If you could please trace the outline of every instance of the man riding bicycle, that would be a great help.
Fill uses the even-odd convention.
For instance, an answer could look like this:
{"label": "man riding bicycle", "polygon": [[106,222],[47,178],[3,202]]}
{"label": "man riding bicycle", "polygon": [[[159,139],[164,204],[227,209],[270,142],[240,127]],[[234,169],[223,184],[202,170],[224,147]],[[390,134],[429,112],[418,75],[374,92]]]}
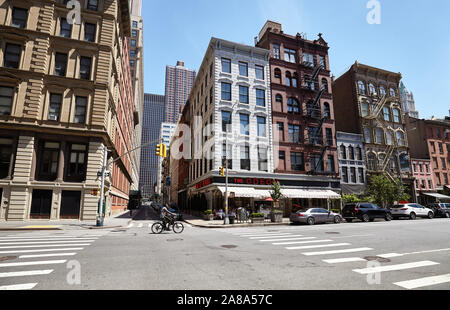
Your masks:
{"label": "man riding bicycle", "polygon": [[168,210],[168,204],[165,204],[161,210],[161,220],[163,224],[165,230],[170,230],[168,224],[172,224],[174,221],[177,215],[178,214],[173,213]]}

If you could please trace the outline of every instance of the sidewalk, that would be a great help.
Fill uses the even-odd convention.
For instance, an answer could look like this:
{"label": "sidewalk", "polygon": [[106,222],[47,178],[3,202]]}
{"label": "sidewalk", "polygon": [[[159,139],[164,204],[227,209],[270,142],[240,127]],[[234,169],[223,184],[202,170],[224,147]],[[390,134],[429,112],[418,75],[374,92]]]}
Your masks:
{"label": "sidewalk", "polygon": [[191,215],[183,214],[183,220],[187,223],[193,226],[205,228],[235,228],[265,226],[289,225],[290,225],[290,218],[283,218],[283,222],[279,223],[266,222],[260,223],[251,223],[251,222],[230,224],[224,225],[224,220],[216,220],[208,221]]}
{"label": "sidewalk", "polygon": [[104,219],[104,225],[101,227],[97,227],[95,220],[88,221],[72,220],[59,220],[55,221],[43,220],[12,221],[6,222],[0,222],[0,231],[18,231],[51,230],[66,230],[83,228],[88,229],[105,229],[125,227],[133,220],[127,211],[113,217]]}

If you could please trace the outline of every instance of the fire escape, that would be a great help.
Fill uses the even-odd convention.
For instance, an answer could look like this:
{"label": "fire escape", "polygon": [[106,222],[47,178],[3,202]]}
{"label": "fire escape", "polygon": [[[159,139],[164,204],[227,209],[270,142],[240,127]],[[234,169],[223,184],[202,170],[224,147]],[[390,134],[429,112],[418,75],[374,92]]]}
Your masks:
{"label": "fire escape", "polygon": [[[314,99],[307,102],[306,107],[306,117],[313,120],[318,122],[318,127],[308,127],[308,133],[307,144],[316,147],[321,147],[322,151],[318,160],[313,163],[311,160],[311,169],[307,174],[316,174],[323,171],[322,169],[318,170],[321,166],[323,166],[325,154],[329,147],[323,140],[323,125],[326,119],[322,113],[320,102],[325,89],[319,89],[318,76],[323,67],[321,64],[320,64],[315,67],[313,72],[310,77],[305,77],[304,82],[305,88],[314,91]],[[310,131],[311,128],[315,128],[314,129]]]}

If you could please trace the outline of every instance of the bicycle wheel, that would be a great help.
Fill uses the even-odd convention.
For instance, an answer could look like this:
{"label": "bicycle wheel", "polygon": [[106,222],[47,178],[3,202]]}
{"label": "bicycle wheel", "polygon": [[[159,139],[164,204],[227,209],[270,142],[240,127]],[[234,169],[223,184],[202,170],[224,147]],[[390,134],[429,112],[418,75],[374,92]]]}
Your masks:
{"label": "bicycle wheel", "polygon": [[162,223],[161,222],[157,222],[152,225],[151,229],[154,234],[161,234],[164,228]]}
{"label": "bicycle wheel", "polygon": [[177,223],[174,223],[173,227],[173,231],[178,234],[182,233],[184,229],[184,225],[180,222],[175,222]]}

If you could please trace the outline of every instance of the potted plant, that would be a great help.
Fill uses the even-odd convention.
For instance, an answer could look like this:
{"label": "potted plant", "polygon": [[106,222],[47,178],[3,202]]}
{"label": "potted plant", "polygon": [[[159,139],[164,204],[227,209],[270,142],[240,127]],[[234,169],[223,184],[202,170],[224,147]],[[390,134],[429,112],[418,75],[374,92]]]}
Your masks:
{"label": "potted plant", "polygon": [[204,219],[208,221],[212,221],[214,216],[212,210],[207,210],[205,211],[204,212]]}
{"label": "potted plant", "polygon": [[252,224],[253,223],[263,223],[264,221],[264,213],[252,213],[250,216]]}
{"label": "potted plant", "polygon": [[281,223],[283,218],[283,213],[280,209],[280,205],[279,201],[283,196],[281,192],[281,186],[279,182],[275,180],[272,184],[272,188],[271,197],[273,201],[273,208],[270,214],[271,220],[271,222]]}

